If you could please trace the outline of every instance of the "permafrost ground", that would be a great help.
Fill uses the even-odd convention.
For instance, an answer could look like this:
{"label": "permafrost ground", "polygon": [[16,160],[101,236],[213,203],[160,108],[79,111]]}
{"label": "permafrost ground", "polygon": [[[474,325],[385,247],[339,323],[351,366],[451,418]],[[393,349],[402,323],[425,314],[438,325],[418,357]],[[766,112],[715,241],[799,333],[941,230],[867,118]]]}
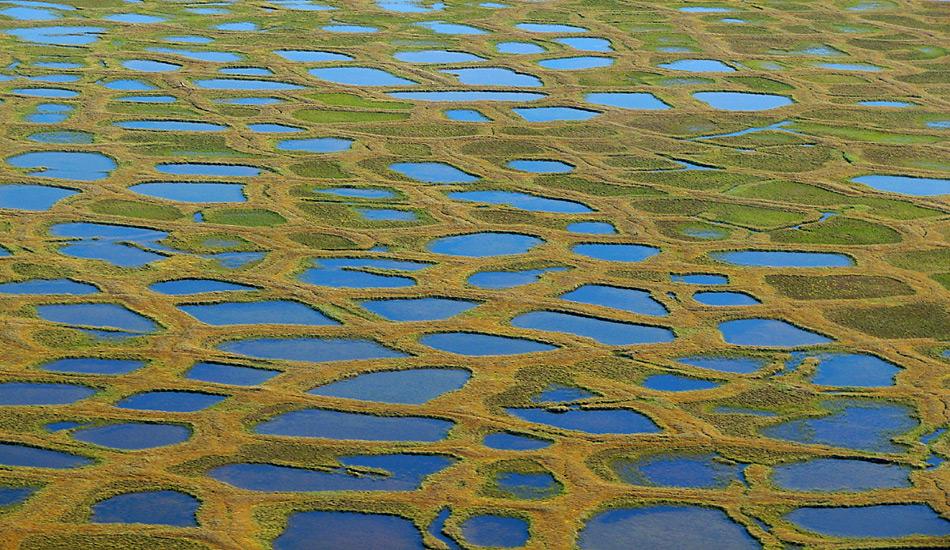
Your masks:
{"label": "permafrost ground", "polygon": [[950,284],[948,4],[898,0],[700,2],[327,0],[184,2],[149,0],[0,1],[0,140],[0,546],[7,548],[474,548],[874,548],[950,546],[949,453]]}

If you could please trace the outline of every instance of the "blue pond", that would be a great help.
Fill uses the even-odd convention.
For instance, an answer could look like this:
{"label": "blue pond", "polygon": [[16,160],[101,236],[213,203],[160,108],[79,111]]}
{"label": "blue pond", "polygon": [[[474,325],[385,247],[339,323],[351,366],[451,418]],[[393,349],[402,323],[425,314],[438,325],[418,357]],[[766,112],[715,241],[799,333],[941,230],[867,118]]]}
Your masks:
{"label": "blue pond", "polygon": [[520,107],[512,109],[518,116],[527,121],[543,123],[544,122],[567,121],[584,121],[589,120],[601,114],[600,112],[591,110],[572,107]]}
{"label": "blue pond", "polygon": [[785,519],[801,529],[835,537],[860,538],[900,538],[914,535],[937,536],[950,536],[950,521],[940,516],[929,506],[922,504],[882,504],[878,505],[845,507],[803,507],[786,514]]}
{"label": "blue pond", "polygon": [[672,392],[698,391],[703,390],[712,389],[720,385],[712,381],[670,374],[658,374],[647,377],[642,383],[644,387],[657,391]]}
{"label": "blue pond", "polygon": [[25,295],[86,295],[95,294],[100,291],[96,286],[67,279],[34,279],[20,282],[0,283],[0,294]]}
{"label": "blue pond", "polygon": [[145,362],[140,360],[124,359],[111,359],[92,357],[76,357],[56,360],[45,363],[40,366],[43,370],[55,372],[82,374],[113,375],[120,375],[135,371],[145,366]]}
{"label": "blue pond", "polygon": [[894,378],[899,371],[900,367],[873,355],[850,353],[829,353],[816,355],[819,361],[812,382],[819,385],[834,386],[869,387],[881,387],[894,385]]}
{"label": "blue pond", "polygon": [[463,63],[485,61],[483,57],[463,51],[437,50],[418,50],[416,51],[406,51],[396,52],[393,56],[396,60],[409,63],[424,64],[434,64]]}
{"label": "blue pond", "polygon": [[594,434],[622,434],[657,433],[662,431],[649,417],[638,412],[626,409],[583,409],[575,406],[566,410],[551,410],[544,408],[505,408],[506,412],[525,421],[553,426],[567,430],[579,431]]}
{"label": "blue pond", "polygon": [[791,347],[808,346],[828,343],[834,340],[817,333],[801,328],[782,320],[757,318],[726,321],[719,324],[719,329],[725,341],[730,344],[742,346],[779,347]]}
{"label": "blue pond", "polygon": [[598,222],[590,221],[588,222],[576,222],[568,224],[566,228],[568,232],[579,234],[608,235],[617,233],[616,229],[610,222]]}
{"label": "blue pond", "polygon": [[515,327],[572,334],[593,339],[602,344],[616,346],[670,342],[675,339],[674,333],[668,328],[615,321],[595,317],[552,311],[535,311],[516,316],[510,322]]}
{"label": "blue pond", "polygon": [[672,282],[701,285],[723,285],[728,284],[729,280],[727,276],[715,274],[705,274],[695,273],[693,274],[672,274],[670,278]]}
{"label": "blue pond", "polygon": [[320,138],[296,139],[281,140],[277,145],[277,150],[290,151],[297,151],[315,153],[335,153],[349,150],[352,146],[353,140],[342,138],[322,137]]}
{"label": "blue pond", "polygon": [[188,163],[162,163],[155,166],[156,171],[166,174],[193,176],[224,177],[251,177],[259,175],[263,170],[255,166],[232,164]]}
{"label": "blue pond", "polygon": [[426,321],[446,319],[464,312],[476,306],[477,302],[456,299],[442,298],[406,298],[402,299],[387,299],[369,300],[361,302],[361,306],[375,314],[391,321]]}
{"label": "blue pond", "polygon": [[711,306],[748,306],[757,305],[761,303],[758,299],[748,294],[742,292],[722,291],[705,291],[694,293],[692,297],[696,301],[704,305]]}
{"label": "blue pond", "polygon": [[421,101],[448,102],[470,102],[485,101],[508,102],[524,102],[538,100],[544,98],[547,94],[536,92],[455,90],[451,91],[396,92],[387,94],[394,98]]}
{"label": "blue pond", "polygon": [[54,224],[50,231],[53,236],[72,238],[79,240],[61,246],[60,252],[66,255],[82,258],[103,260],[121,267],[135,268],[166,257],[125,243],[134,243],[148,248],[166,250],[157,242],[168,236],[167,233],[146,228],[82,222]]}
{"label": "blue pond", "polygon": [[96,393],[96,389],[76,384],[67,384],[20,382],[2,382],[0,386],[0,406],[15,405],[67,405],[86,398]]}
{"label": "blue pond", "polygon": [[644,92],[599,92],[585,94],[585,100],[592,104],[632,110],[665,110],[670,108],[670,106],[652,94]]}
{"label": "blue pond", "polygon": [[471,332],[447,332],[423,335],[420,339],[421,343],[438,350],[468,356],[490,356],[513,355],[554,350],[556,346],[528,339],[502,336]]}
{"label": "blue pond", "polygon": [[42,319],[52,322],[64,324],[76,327],[89,327],[104,330],[118,331],[136,334],[143,334],[154,332],[158,327],[153,321],[118,304],[105,304],[78,303],[74,304],[50,304],[36,306],[37,313]]}
{"label": "blue pond", "polygon": [[405,353],[389,348],[372,340],[345,338],[253,338],[226,342],[217,346],[220,350],[256,358],[314,362],[319,362],[406,357]]}
{"label": "blue pond", "polygon": [[590,304],[650,316],[666,316],[668,312],[665,306],[652,297],[648,291],[596,284],[585,284],[576,289],[561,295],[560,298],[567,301]]}
{"label": "blue pond", "polygon": [[613,51],[610,41],[606,39],[597,37],[565,37],[561,38],[555,38],[553,41],[560,44],[565,45],[576,50],[582,51],[609,52]]}
{"label": "blue pond", "polygon": [[505,165],[509,168],[520,171],[534,173],[568,173],[574,171],[574,166],[560,161],[552,160],[519,159],[510,161]]}
{"label": "blue pond", "polygon": [[515,548],[524,546],[529,538],[529,524],[526,520],[514,517],[495,515],[477,515],[464,520],[461,525],[462,535],[466,542],[478,546],[504,548]]}
{"label": "blue pond", "polygon": [[401,416],[382,416],[325,409],[304,409],[285,413],[257,425],[254,430],[258,434],[349,440],[376,441],[400,441],[431,442],[443,440],[455,423],[451,421],[427,417]]}
{"label": "blue pond", "polygon": [[912,416],[913,412],[910,408],[893,402],[842,398],[826,400],[820,406],[827,412],[826,416],[794,419],[766,427],[761,431],[765,436],[807,444],[816,444],[860,450],[885,453],[899,453],[905,451],[904,447],[893,442],[892,437],[905,433],[915,428],[919,424]]}
{"label": "blue pond", "polygon": [[[302,281],[314,285],[338,288],[389,288],[410,287],[416,284],[415,279],[410,277],[386,272],[406,272],[422,270],[432,264],[419,262],[373,258],[322,258],[313,260],[315,267],[305,271],[298,277]],[[382,271],[382,273],[375,273],[371,271]]]}
{"label": "blue pond", "polygon": [[267,369],[210,362],[197,362],[186,374],[186,378],[193,380],[230,385],[245,386],[254,386],[262,383],[278,375],[280,371]]}
{"label": "blue pond", "polygon": [[294,492],[331,491],[411,491],[417,489],[427,477],[443,470],[455,462],[452,458],[436,455],[406,454],[385,454],[381,455],[356,455],[339,457],[340,467],[318,470],[259,463],[240,463],[224,465],[210,470],[209,475],[215,479],[244,489],[268,492],[281,491]]}
{"label": "blue pond", "polygon": [[371,221],[411,222],[419,220],[415,212],[396,209],[370,208],[357,208],[356,211],[360,214],[362,218]]}
{"label": "blue pond", "polygon": [[317,387],[307,392],[314,395],[387,403],[406,404],[422,404],[438,397],[444,393],[460,389],[472,376],[468,370],[452,368],[420,368],[407,370],[370,372]]}
{"label": "blue pond", "polygon": [[734,265],[758,267],[782,267],[805,268],[828,267],[846,267],[854,265],[853,259],[847,255],[834,253],[787,251],[745,250],[741,251],[715,252],[710,254],[711,258]]}
{"label": "blue pond", "polygon": [[183,391],[154,391],[134,394],[121,400],[114,405],[118,408],[137,410],[146,410],[172,412],[193,412],[202,410],[218,403],[226,398],[227,396],[199,392]]}
{"label": "blue pond", "polygon": [[612,509],[603,512],[591,518],[578,536],[577,545],[584,550],[620,550],[627,549],[631,540],[636,540],[639,548],[665,548],[687,550],[734,550],[757,549],[763,547],[742,526],[736,523],[721,509],[690,505],[658,505],[645,507]]}
{"label": "blue pond", "polygon": [[544,197],[525,193],[496,190],[486,190],[484,191],[461,191],[451,192],[446,195],[451,199],[472,202],[477,202],[500,205],[504,205],[523,210],[541,212],[571,214],[593,212],[590,208],[581,203],[567,200]]}
{"label": "blue pond", "polygon": [[186,279],[178,279],[154,283],[148,286],[151,290],[167,295],[187,295],[211,292],[242,291],[247,291],[256,290],[258,288],[231,282],[212,279],[198,279],[188,278]]}
{"label": "blue pond", "polygon": [[668,70],[678,71],[695,72],[735,72],[734,68],[718,60],[702,59],[683,59],[675,61],[661,64],[658,66]]}
{"label": "blue pond", "polygon": [[717,110],[749,112],[756,111],[770,110],[790,105],[795,102],[786,96],[771,94],[740,92],[697,92],[692,94],[694,98]]}
{"label": "blue pond", "polygon": [[551,445],[551,441],[534,437],[515,434],[507,432],[495,432],[486,435],[483,439],[483,444],[487,447],[499,450],[522,451],[539,450],[547,447]]}
{"label": "blue pond", "polygon": [[124,493],[93,504],[90,521],[94,523],[135,523],[169,525],[179,527],[197,526],[196,514],[200,504],[196,498],[188,494],[171,490],[151,491]]}
{"label": "blue pond", "polygon": [[643,261],[660,253],[660,249],[652,246],[635,244],[609,243],[582,243],[573,246],[571,250],[577,254],[591,258],[605,261],[614,262],[630,263]]}
{"label": "blue pond", "polygon": [[347,66],[343,67],[314,68],[308,71],[310,75],[318,79],[342,85],[366,87],[413,86],[418,82],[397,76],[384,70],[370,67]]}
{"label": "blue pond", "polygon": [[938,196],[950,194],[950,179],[940,178],[928,178],[892,175],[873,174],[853,178],[852,181],[866,185],[880,191],[904,194],[914,196]]}
{"label": "blue pond", "polygon": [[33,467],[57,469],[65,469],[82,467],[94,462],[86,457],[48,449],[12,443],[0,442],[0,465],[19,467]]}
{"label": "blue pond", "polygon": [[336,325],[341,323],[300,302],[281,300],[272,300],[256,302],[221,302],[206,304],[179,305],[178,308],[204,323],[217,326],[226,325],[243,325],[276,324],[321,326]]}
{"label": "blue pond", "polygon": [[185,426],[170,424],[131,422],[129,423],[111,424],[81,429],[74,432],[73,436],[76,440],[112,448],[126,450],[139,450],[176,444],[187,440],[191,435],[191,430]]}
{"label": "blue pond", "polygon": [[6,162],[14,167],[29,169],[27,173],[32,176],[83,181],[95,181],[107,178],[117,166],[116,162],[111,158],[96,152],[56,151],[42,151],[25,153],[7,158]]}
{"label": "blue pond", "polygon": [[421,533],[410,520],[395,515],[329,511],[310,511],[291,514],[284,532],[273,541],[273,549],[278,550],[365,550],[375,548],[391,550],[421,550],[425,548]]}
{"label": "blue pond", "polygon": [[543,243],[544,241],[534,236],[515,233],[489,232],[482,232],[462,235],[457,235],[439,238],[429,242],[426,249],[437,254],[465,257],[489,257],[522,254]]}
{"label": "blue pond", "polygon": [[500,53],[507,54],[526,55],[542,53],[546,51],[545,48],[540,45],[530,42],[501,42],[496,45],[496,50]]}
{"label": "blue pond", "polygon": [[538,65],[543,68],[551,70],[584,70],[607,67],[614,63],[614,59],[609,57],[591,56],[577,56],[575,57],[570,57],[547,59],[539,61]]}
{"label": "blue pond", "polygon": [[631,485],[695,488],[724,488],[740,478],[742,465],[723,460],[715,454],[663,454],[646,456],[635,460],[627,459],[618,459],[611,462],[610,467],[620,480]]}
{"label": "blue pond", "polygon": [[391,164],[388,168],[412,179],[427,183],[437,183],[441,184],[456,183],[469,183],[479,180],[478,176],[473,175],[463,171],[453,166],[439,162],[403,162]]}
{"label": "blue pond", "polygon": [[910,468],[904,465],[853,459],[833,458],[815,458],[805,461],[779,465],[773,468],[772,480],[775,485],[783,489],[798,491],[847,492],[866,491],[876,489],[911,487],[909,478]]}
{"label": "blue pond", "polygon": [[36,487],[16,487],[0,486],[0,507],[12,506],[23,502],[33,495],[37,489]]}

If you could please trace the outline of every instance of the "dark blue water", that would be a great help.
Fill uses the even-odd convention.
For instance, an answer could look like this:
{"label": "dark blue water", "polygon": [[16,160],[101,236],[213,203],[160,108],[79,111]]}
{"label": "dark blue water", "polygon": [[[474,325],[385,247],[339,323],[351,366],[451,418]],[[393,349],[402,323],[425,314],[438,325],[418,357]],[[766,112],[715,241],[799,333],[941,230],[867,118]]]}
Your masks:
{"label": "dark blue water", "polygon": [[314,153],[335,153],[349,150],[352,146],[353,140],[343,138],[327,137],[319,137],[321,138],[293,139],[283,140],[277,143],[277,150],[290,151],[294,151]]}
{"label": "dark blue water", "polygon": [[152,182],[133,185],[128,188],[129,190],[142,195],[174,201],[190,203],[241,203],[246,201],[243,184],[225,183],[183,182]]}
{"label": "dark blue water", "polygon": [[0,405],[6,406],[11,405],[52,405],[69,404],[86,398],[94,394],[97,390],[88,386],[60,383],[0,382]]}
{"label": "dark blue water", "polygon": [[854,265],[853,259],[847,255],[835,253],[784,251],[747,250],[743,251],[717,252],[709,255],[715,259],[729,264],[742,266],[807,268],[822,267],[845,267]]}
{"label": "dark blue water", "polygon": [[338,84],[350,86],[370,87],[411,86],[418,85],[415,81],[400,77],[382,69],[367,67],[346,66],[348,67],[341,67],[314,68],[308,71],[310,75],[318,79]]}
{"label": "dark blue water", "polygon": [[642,92],[599,92],[585,94],[585,100],[591,104],[633,110],[665,110],[670,109],[670,106],[650,93]]}
{"label": "dark blue water", "polygon": [[894,175],[871,174],[852,178],[854,182],[863,184],[878,190],[915,196],[937,196],[950,194],[950,179],[942,178],[928,178]]}
{"label": "dark blue water", "polygon": [[33,211],[44,211],[48,210],[61,200],[79,193],[75,190],[49,186],[24,184],[8,184],[0,186],[0,208]]}
{"label": "dark blue water", "polygon": [[649,316],[665,316],[669,313],[664,305],[652,297],[649,291],[596,284],[585,284],[574,290],[561,295],[560,298],[567,301],[596,305]]}
{"label": "dark blue water", "polygon": [[257,302],[221,302],[206,304],[179,305],[178,308],[204,323],[217,326],[230,325],[254,325],[273,324],[323,326],[339,325],[340,323],[309,306],[299,302],[283,300],[273,300]]}
{"label": "dark blue water", "polygon": [[503,492],[507,498],[534,500],[548,498],[560,492],[561,486],[552,474],[546,472],[534,473],[506,472],[498,472],[495,477],[494,482],[497,488]]}
{"label": "dark blue water", "polygon": [[805,461],[778,465],[773,468],[772,481],[780,488],[798,491],[855,492],[879,489],[907,487],[911,486],[909,478],[910,468],[904,465],[853,459],[833,458],[816,458]]}
{"label": "dark blue water", "polygon": [[116,162],[111,158],[96,152],[60,151],[38,151],[25,153],[6,158],[6,162],[14,167],[28,169],[27,173],[32,176],[83,181],[95,181],[107,178],[117,166]]}
{"label": "dark blue water", "polygon": [[192,432],[188,427],[172,424],[131,422],[127,423],[113,424],[81,429],[74,432],[73,436],[76,440],[112,448],[126,450],[139,450],[176,444],[185,441],[190,437]]}
{"label": "dark blue water", "polygon": [[391,164],[388,168],[392,170],[412,179],[427,183],[437,183],[441,184],[456,183],[468,183],[477,181],[479,177],[461,170],[451,165],[439,162],[402,162]]}
{"label": "dark blue water", "polygon": [[694,98],[716,110],[748,112],[774,109],[793,104],[793,100],[785,96],[772,94],[741,92],[696,92],[692,94]]}
{"label": "dark blue water", "polygon": [[143,334],[154,332],[159,327],[155,322],[118,304],[108,304],[78,303],[74,304],[56,304],[40,305],[36,307],[38,316],[47,321],[69,325],[76,327],[89,327],[108,330],[114,330],[132,333]]}
{"label": "dark blue water", "polygon": [[940,516],[931,508],[924,504],[882,504],[880,505],[844,507],[807,507],[799,508],[785,515],[785,519],[802,529],[830,536],[853,538],[898,538],[916,535],[950,537],[950,521]]}
{"label": "dark blue water", "polygon": [[658,391],[675,392],[696,391],[717,388],[720,384],[716,382],[677,375],[669,374],[658,374],[647,377],[642,384],[646,388]]}
{"label": "dark blue water", "polygon": [[424,550],[422,535],[410,520],[395,515],[332,511],[294,512],[289,518],[286,528],[273,542],[273,549],[278,550],[364,550],[375,549],[398,550]]}
{"label": "dark blue water", "polygon": [[677,361],[685,364],[707,369],[723,372],[742,374],[747,374],[752,373],[766,366],[767,361],[758,358],[740,357],[695,356],[677,358]]}
{"label": "dark blue water", "polygon": [[454,425],[451,421],[426,417],[400,416],[382,416],[325,409],[305,409],[284,413],[257,425],[254,431],[259,434],[346,440],[433,442],[443,440]]}
{"label": "dark blue water", "polygon": [[259,289],[254,287],[231,282],[212,279],[198,279],[189,278],[185,279],[178,279],[154,283],[148,286],[151,290],[167,295],[187,295],[211,292],[250,291]]}
{"label": "dark blue water", "polygon": [[520,107],[512,109],[518,116],[529,122],[540,122],[538,123],[561,121],[585,121],[602,114],[597,111],[572,107]]}
{"label": "dark blue water", "polygon": [[509,516],[493,515],[477,515],[466,519],[461,525],[462,535],[465,541],[472,545],[503,548],[515,548],[524,546],[529,538],[529,523],[523,519]]}
{"label": "dark blue water", "polygon": [[453,91],[394,92],[387,93],[393,98],[421,101],[450,102],[467,102],[486,101],[509,102],[524,102],[538,100],[548,96],[546,94],[538,92],[494,91],[457,90]]}
{"label": "dark blue water", "polygon": [[275,50],[273,53],[289,61],[308,63],[314,63],[338,61],[352,61],[354,58],[348,55],[328,51],[314,50]]}
{"label": "dark blue water", "polygon": [[645,260],[660,253],[660,249],[652,246],[635,244],[605,243],[583,243],[572,246],[572,251],[577,254],[591,258],[605,261],[629,263],[638,262]]}
{"label": "dark blue water", "polygon": [[285,338],[254,338],[225,342],[217,347],[223,351],[263,359],[274,359],[296,361],[318,362],[406,357],[405,353],[389,348],[372,340],[345,338],[299,338],[287,337]]}
{"label": "dark blue water", "polygon": [[697,292],[693,294],[693,299],[704,305],[711,306],[749,306],[761,304],[759,300],[752,296],[743,292],[719,291],[705,291],[703,292]]}
{"label": "dark blue water", "polygon": [[424,335],[418,340],[423,344],[441,351],[445,351],[462,355],[473,356],[513,355],[553,350],[556,346],[528,339],[470,332],[445,332]]}
{"label": "dark blue water", "polygon": [[82,374],[116,375],[127,374],[145,366],[145,362],[140,360],[124,359],[109,359],[93,357],[76,357],[56,360],[39,365],[44,370],[58,372]]}
{"label": "dark blue water", "polygon": [[429,297],[431,298],[414,298],[369,300],[360,302],[361,306],[371,312],[390,321],[420,321],[443,320],[460,314],[477,306],[477,302],[455,299]]}
{"label": "dark blue water", "polygon": [[506,289],[533,283],[537,281],[544,273],[564,271],[566,268],[559,267],[552,268],[518,271],[489,271],[477,273],[472,275],[467,279],[467,283],[479,288],[490,289]]}
{"label": "dark blue water", "polygon": [[725,512],[720,509],[689,505],[658,505],[635,508],[612,509],[593,516],[579,534],[577,542],[579,548],[586,550],[626,550],[631,548],[630,541],[636,541],[637,548],[648,548],[686,550],[740,550],[761,548],[761,544],[748,533],[745,528],[733,521]]}
{"label": "dark blue water", "polygon": [[92,507],[92,515],[90,521],[94,523],[135,523],[168,525],[180,527],[197,526],[196,514],[201,502],[189,494],[171,490],[135,492],[121,494],[96,503]]}
{"label": "dark blue water", "polygon": [[568,173],[573,171],[575,167],[572,165],[561,161],[553,160],[518,159],[510,161],[505,166],[514,170],[532,173],[542,173],[546,174],[555,173]]}
{"label": "dark blue water", "polygon": [[828,353],[815,355],[819,360],[812,382],[819,385],[836,386],[870,387],[894,386],[894,378],[901,369],[896,365],[873,355],[850,353]]}
{"label": "dark blue water", "polygon": [[605,345],[618,346],[669,342],[675,340],[675,335],[670,329],[640,324],[615,321],[595,317],[552,311],[536,311],[515,316],[510,323],[516,327],[546,331],[561,332],[591,338]]}
{"label": "dark blue water", "polygon": [[742,465],[722,460],[717,454],[662,454],[648,456],[634,460],[628,459],[618,459],[610,463],[611,470],[624,482],[632,485],[695,488],[723,488],[740,479]]}
{"label": "dark blue water", "polygon": [[439,64],[479,62],[485,60],[485,58],[467,52],[447,50],[416,50],[414,51],[404,51],[396,52],[393,56],[396,60],[409,63],[424,64]]}
{"label": "dark blue water", "polygon": [[638,412],[626,409],[582,409],[574,407],[565,411],[553,410],[542,408],[505,408],[506,412],[526,421],[558,427],[564,429],[584,432],[594,434],[620,434],[657,433],[662,430],[648,417]]}
{"label": "dark blue water", "polygon": [[539,61],[538,65],[545,69],[554,70],[566,70],[570,71],[577,70],[586,70],[607,67],[613,65],[614,59],[609,57],[593,56],[577,56],[573,57],[568,57],[547,59]]}
{"label": "dark blue water", "polygon": [[0,284],[0,294],[25,295],[87,295],[99,293],[99,290],[96,286],[67,279],[35,279],[26,281],[5,283]]}
{"label": "dark blue water", "polygon": [[824,416],[788,420],[762,429],[762,434],[769,437],[809,444],[820,444],[859,450],[887,453],[903,453],[907,448],[893,442],[892,438],[914,429],[918,424],[911,409],[904,405],[883,400],[857,399],[828,399],[820,405],[829,413]]}
{"label": "dark blue water", "polygon": [[92,459],[81,456],[53,450],[13,443],[0,442],[0,465],[18,467],[32,467],[58,469],[78,468],[93,463]]}
{"label": "dark blue water", "polygon": [[0,507],[10,506],[21,503],[25,501],[36,492],[37,488],[35,487],[0,487]]}
{"label": "dark blue water", "polygon": [[372,372],[359,375],[316,387],[307,393],[315,395],[388,403],[407,404],[420,404],[425,403],[445,393],[459,389],[469,380],[471,374],[468,370],[455,368],[420,368],[407,370]]}

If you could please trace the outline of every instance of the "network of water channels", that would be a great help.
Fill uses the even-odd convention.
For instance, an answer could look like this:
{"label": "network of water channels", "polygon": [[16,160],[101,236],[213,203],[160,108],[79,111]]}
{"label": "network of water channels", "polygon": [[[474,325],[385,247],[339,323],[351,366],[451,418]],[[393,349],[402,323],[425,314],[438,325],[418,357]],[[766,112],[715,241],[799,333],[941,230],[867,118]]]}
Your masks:
{"label": "network of water channels", "polygon": [[949,438],[950,246],[946,4],[921,0],[638,2],[615,1],[237,0],[0,0],[0,167],[0,531],[5,548],[370,549],[508,547],[605,549],[950,547]]}

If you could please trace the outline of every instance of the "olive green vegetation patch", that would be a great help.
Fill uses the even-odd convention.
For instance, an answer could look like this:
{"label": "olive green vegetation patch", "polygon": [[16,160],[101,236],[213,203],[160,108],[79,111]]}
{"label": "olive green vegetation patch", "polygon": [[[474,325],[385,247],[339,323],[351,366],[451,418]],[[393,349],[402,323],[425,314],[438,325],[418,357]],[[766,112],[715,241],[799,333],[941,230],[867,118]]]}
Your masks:
{"label": "olive green vegetation patch", "polygon": [[940,272],[945,271],[950,264],[950,248],[945,247],[925,250],[917,250],[893,254],[885,257],[886,261],[897,267],[910,270],[928,273]]}
{"label": "olive green vegetation patch", "polygon": [[772,92],[780,92],[794,90],[794,86],[772,79],[761,77],[728,77],[727,80],[733,83],[755,91]]}
{"label": "olive green vegetation patch", "polygon": [[359,248],[357,244],[351,240],[341,236],[330,234],[315,232],[300,232],[289,235],[289,238],[293,241],[313,249],[330,250],[346,250]]}
{"label": "olive green vegetation patch", "polygon": [[801,223],[808,218],[808,213],[787,209],[782,209],[745,205],[722,203],[692,199],[655,199],[639,201],[634,205],[650,212],[662,214],[672,214],[703,217],[711,221],[755,229],[774,229]]}
{"label": "olive green vegetation patch", "polygon": [[899,280],[882,276],[858,275],[835,275],[821,276],[773,274],[765,276],[765,281],[783,295],[800,300],[827,299],[870,299],[914,294],[913,288]]}
{"label": "olive green vegetation patch", "polygon": [[316,123],[339,123],[362,122],[375,122],[398,121],[409,118],[409,113],[399,112],[350,111],[305,109],[293,112],[293,117],[299,120]]}
{"label": "olive green vegetation patch", "polygon": [[20,547],[23,550],[73,550],[77,549],[92,550],[199,550],[211,548],[209,546],[190,540],[147,535],[141,533],[129,534],[76,534],[50,534],[32,535],[25,539]]}
{"label": "olive green vegetation patch", "polygon": [[862,245],[871,244],[890,244],[900,242],[902,238],[897,231],[889,227],[854,218],[836,216],[821,222],[817,222],[804,225],[800,228],[777,231],[768,234],[772,241],[784,243]]}
{"label": "olive green vegetation patch", "polygon": [[306,96],[327,105],[374,109],[389,109],[393,110],[408,109],[412,107],[411,103],[389,101],[375,100],[359,96],[354,94],[340,93],[319,93]]}
{"label": "olive green vegetation patch", "polygon": [[164,205],[128,200],[110,199],[92,203],[88,208],[93,212],[101,214],[156,220],[174,220],[182,217],[184,215],[176,207],[169,205]]}
{"label": "olive green vegetation patch", "polygon": [[843,308],[825,311],[825,315],[837,324],[880,338],[894,339],[899,338],[922,338],[945,339],[950,338],[950,311],[945,303],[913,303],[902,305],[865,308],[861,307]]}
{"label": "olive green vegetation patch", "polygon": [[780,201],[819,207],[834,206],[859,205],[871,208],[874,213],[893,219],[905,220],[940,215],[938,210],[918,206],[906,201],[873,197],[850,196],[814,185],[790,181],[774,180],[765,182],[739,186],[727,191],[727,195],[749,198]]}
{"label": "olive green vegetation patch", "polygon": [[11,270],[17,275],[26,279],[42,279],[65,278],[69,277],[74,273],[72,269],[65,267],[46,264],[40,264],[25,262],[17,262],[11,265]]}
{"label": "olive green vegetation patch", "polygon": [[946,289],[950,290],[950,273],[939,273],[931,275],[931,278],[936,281],[940,284]]}
{"label": "olive green vegetation patch", "polygon": [[302,177],[326,179],[342,179],[350,177],[350,174],[345,171],[337,162],[328,160],[313,159],[295,164],[290,166],[290,170],[295,174]]}
{"label": "olive green vegetation patch", "polygon": [[287,220],[277,212],[258,208],[223,208],[204,211],[204,218],[206,222],[213,223],[254,227],[276,226],[285,223]]}
{"label": "olive green vegetation patch", "polygon": [[821,136],[830,136],[855,141],[905,145],[933,143],[939,141],[939,137],[921,134],[903,134],[863,128],[836,126],[811,122],[795,121],[793,128],[804,133]]}

